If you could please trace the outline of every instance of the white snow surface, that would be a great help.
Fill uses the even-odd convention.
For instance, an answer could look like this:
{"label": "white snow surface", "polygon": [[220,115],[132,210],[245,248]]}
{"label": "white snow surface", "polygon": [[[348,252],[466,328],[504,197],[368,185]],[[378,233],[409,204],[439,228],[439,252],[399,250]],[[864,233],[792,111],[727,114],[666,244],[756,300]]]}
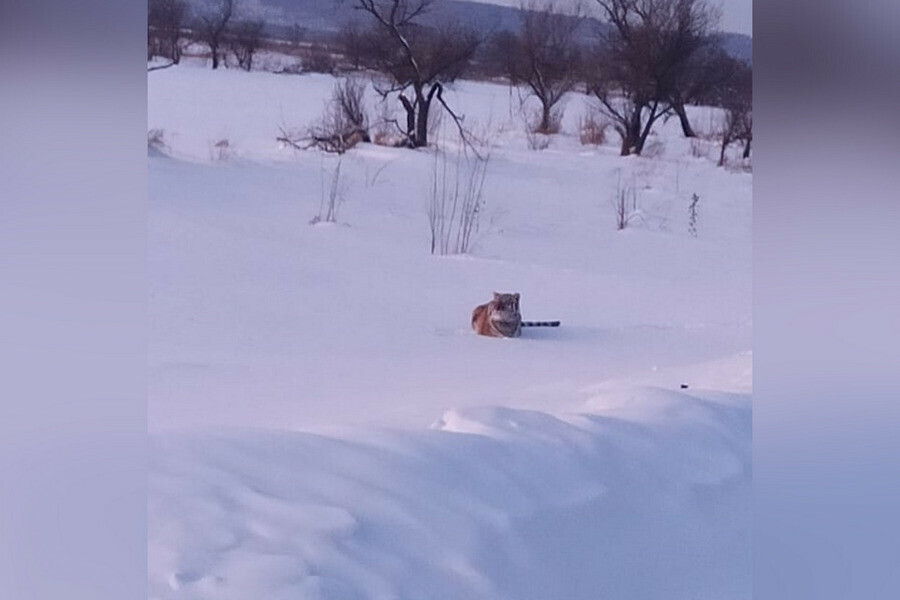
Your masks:
{"label": "white snow surface", "polygon": [[[602,147],[579,145],[576,125],[591,103],[579,94],[569,97],[562,131],[543,152],[528,149],[515,93],[499,84],[460,82],[444,95],[492,145],[485,190],[486,208],[474,250],[465,256],[438,257],[430,255],[427,207],[434,153],[363,144],[341,158],[343,201],[336,224],[310,225],[338,158],[312,150],[297,152],[278,143],[279,128],[302,129],[320,116],[335,79],[329,76],[215,71],[188,64],[148,73],[148,130],[161,130],[165,146],[149,152],[150,381],[149,588],[150,598],[404,598],[729,599],[750,597],[751,251],[752,174],[717,167],[714,141],[682,139],[676,118],[661,126],[644,157],[619,157],[615,133]],[[520,291],[525,320],[562,320],[561,328],[528,330],[518,340],[476,337],[469,328],[470,311],[495,291]],[[618,232],[611,203],[618,182],[636,187],[640,216]],[[695,127],[710,133],[719,117],[713,109],[690,108]],[[455,153],[452,123],[444,117],[437,143]],[[697,237],[688,234],[688,205],[699,194]]]}

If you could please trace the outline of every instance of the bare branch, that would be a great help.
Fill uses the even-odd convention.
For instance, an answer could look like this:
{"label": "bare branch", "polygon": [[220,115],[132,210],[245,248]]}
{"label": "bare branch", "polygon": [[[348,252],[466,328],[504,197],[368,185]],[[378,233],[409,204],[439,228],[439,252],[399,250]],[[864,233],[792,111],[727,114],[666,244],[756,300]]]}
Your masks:
{"label": "bare branch", "polygon": [[168,68],[173,66],[177,63],[174,61],[169,61],[171,62],[161,65],[159,65],[148,67],[147,72],[150,72],[154,71]]}

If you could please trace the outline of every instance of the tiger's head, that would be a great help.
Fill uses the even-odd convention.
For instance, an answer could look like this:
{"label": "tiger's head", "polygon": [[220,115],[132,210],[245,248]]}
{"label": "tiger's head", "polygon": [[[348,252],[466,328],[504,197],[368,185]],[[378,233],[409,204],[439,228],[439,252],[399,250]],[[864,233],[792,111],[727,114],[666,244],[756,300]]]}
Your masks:
{"label": "tiger's head", "polygon": [[492,304],[493,306],[490,317],[492,321],[496,321],[509,323],[521,320],[519,305],[520,293],[500,293],[494,292]]}

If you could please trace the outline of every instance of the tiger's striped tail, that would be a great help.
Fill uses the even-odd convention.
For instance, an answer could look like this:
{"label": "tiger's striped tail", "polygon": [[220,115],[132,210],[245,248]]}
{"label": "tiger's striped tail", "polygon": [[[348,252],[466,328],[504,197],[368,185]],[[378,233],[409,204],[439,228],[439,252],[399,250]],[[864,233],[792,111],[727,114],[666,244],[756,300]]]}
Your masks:
{"label": "tiger's striped tail", "polygon": [[522,327],[556,327],[560,326],[560,321],[523,321],[521,324]]}

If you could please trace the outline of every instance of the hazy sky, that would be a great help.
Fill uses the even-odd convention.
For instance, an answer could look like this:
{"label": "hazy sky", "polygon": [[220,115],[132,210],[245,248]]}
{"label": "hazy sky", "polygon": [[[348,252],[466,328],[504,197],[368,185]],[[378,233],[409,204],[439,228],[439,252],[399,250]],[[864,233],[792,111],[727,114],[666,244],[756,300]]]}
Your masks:
{"label": "hazy sky", "polygon": [[[718,4],[722,9],[721,29],[725,31],[752,35],[752,0],[707,0],[713,4]],[[591,10],[595,4],[594,0],[555,0],[560,5],[573,5],[579,1],[586,9]],[[480,2],[511,6],[518,6],[522,5],[522,0],[472,0]]]}
{"label": "hazy sky", "polygon": [[752,35],[752,0],[718,0],[723,9],[722,30]]}

